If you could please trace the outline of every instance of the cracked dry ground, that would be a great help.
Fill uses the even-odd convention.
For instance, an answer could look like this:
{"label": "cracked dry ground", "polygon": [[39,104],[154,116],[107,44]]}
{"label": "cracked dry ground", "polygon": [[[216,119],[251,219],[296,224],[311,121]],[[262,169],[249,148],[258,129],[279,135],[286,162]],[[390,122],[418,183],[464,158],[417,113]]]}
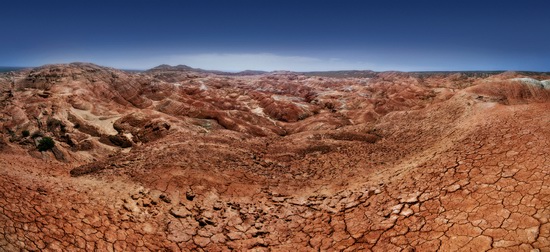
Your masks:
{"label": "cracked dry ground", "polygon": [[[529,104],[506,106],[462,97],[417,111],[399,112],[384,117],[378,124],[383,139],[375,144],[354,143],[327,153],[316,152],[285,162],[277,160],[271,153],[281,146],[284,139],[262,139],[273,147],[261,147],[257,140],[243,139],[236,148],[234,143],[207,136],[185,143],[185,136],[173,137],[182,145],[168,144],[167,139],[115,161],[110,166],[95,174],[73,178],[68,175],[74,165],[29,158],[26,153],[15,150],[1,153],[0,162],[0,251],[32,250],[66,250],[127,251],[171,250],[176,251],[202,250],[209,251],[248,250],[304,251],[323,250],[354,251],[550,251],[550,112],[550,104]],[[202,148],[186,151],[187,146],[201,144]],[[180,148],[172,157],[165,153],[175,153],[169,148]]]}

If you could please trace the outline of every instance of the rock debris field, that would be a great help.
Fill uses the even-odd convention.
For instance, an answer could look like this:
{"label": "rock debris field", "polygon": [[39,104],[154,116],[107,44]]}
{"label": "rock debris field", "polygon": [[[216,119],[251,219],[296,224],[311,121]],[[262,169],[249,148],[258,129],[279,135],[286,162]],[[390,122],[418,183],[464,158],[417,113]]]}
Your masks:
{"label": "rock debris field", "polygon": [[[542,83],[550,78],[546,73],[503,72],[425,73],[365,72],[360,76],[336,76],[286,72],[235,74],[231,75],[163,65],[144,72],[132,73],[85,63],[73,63],[0,74],[0,251],[444,251],[550,251],[550,91]],[[40,152],[36,146],[49,136],[56,145]]]}

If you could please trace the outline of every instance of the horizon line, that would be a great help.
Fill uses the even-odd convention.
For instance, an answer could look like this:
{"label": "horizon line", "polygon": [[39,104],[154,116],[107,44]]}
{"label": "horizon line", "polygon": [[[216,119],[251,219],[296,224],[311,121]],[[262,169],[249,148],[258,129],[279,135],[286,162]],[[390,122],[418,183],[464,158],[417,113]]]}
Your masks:
{"label": "horizon line", "polygon": [[97,65],[97,66],[113,68],[118,70],[133,71],[145,71],[150,70],[163,65],[170,66],[170,67],[185,66],[192,68],[195,70],[212,71],[224,72],[231,73],[236,73],[248,71],[257,71],[269,73],[278,72],[291,72],[300,73],[323,72],[337,72],[360,71],[368,71],[380,73],[387,72],[419,73],[424,72],[523,72],[546,73],[550,73],[550,70],[546,71],[526,70],[509,69],[505,70],[501,69],[469,70],[414,70],[410,71],[396,70],[383,70],[361,69],[330,70],[322,70],[300,71],[284,69],[274,70],[245,69],[243,70],[228,70],[206,69],[203,68],[190,66],[182,63],[175,65],[166,64],[162,64],[148,68],[130,68],[118,67],[106,65],[98,64],[93,62],[73,61],[75,62],[63,63],[49,63],[41,65],[35,66],[0,66],[0,68],[18,68],[18,70],[25,69],[32,69],[46,66],[51,65],[66,65],[78,63],[91,64]]}

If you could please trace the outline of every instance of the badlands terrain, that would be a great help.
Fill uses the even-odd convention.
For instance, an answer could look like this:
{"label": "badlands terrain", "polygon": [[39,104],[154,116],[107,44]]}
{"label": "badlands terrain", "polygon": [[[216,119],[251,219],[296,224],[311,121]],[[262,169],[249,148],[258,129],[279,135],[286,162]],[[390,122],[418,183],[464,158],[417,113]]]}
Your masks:
{"label": "badlands terrain", "polygon": [[[424,72],[416,73],[360,71],[319,73],[259,72],[226,73],[163,65],[144,72],[129,72],[83,63],[52,65],[0,74],[0,251],[231,251],[550,251],[550,75],[545,73],[517,72]],[[53,147],[40,152],[36,146],[49,136],[55,142]]]}

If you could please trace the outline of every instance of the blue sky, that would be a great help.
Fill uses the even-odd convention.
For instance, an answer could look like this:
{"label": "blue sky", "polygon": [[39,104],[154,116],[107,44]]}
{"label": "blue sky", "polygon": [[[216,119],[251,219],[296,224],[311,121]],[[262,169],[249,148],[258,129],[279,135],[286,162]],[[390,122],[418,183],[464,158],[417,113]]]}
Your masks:
{"label": "blue sky", "polygon": [[86,62],[126,69],[145,69],[161,64],[182,64],[209,69],[235,71],[248,69],[265,70],[293,70],[300,71],[358,69],[415,71],[420,70],[517,70],[550,71],[550,1],[472,1],[468,0],[412,1],[369,1],[341,0],[337,1],[235,0],[216,1],[209,0],[169,1],[138,0],[130,1],[28,1],[5,1],[0,4],[0,21],[3,25],[0,40],[0,66],[36,66],[51,63]]}

